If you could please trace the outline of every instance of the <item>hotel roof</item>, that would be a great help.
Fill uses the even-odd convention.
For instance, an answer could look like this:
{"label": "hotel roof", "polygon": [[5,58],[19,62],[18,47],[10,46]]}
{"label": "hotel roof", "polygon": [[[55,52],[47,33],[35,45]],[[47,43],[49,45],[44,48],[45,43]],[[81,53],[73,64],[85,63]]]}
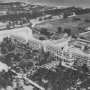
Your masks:
{"label": "hotel roof", "polygon": [[87,43],[78,41],[76,41],[75,40],[74,45],[84,46],[87,46]]}

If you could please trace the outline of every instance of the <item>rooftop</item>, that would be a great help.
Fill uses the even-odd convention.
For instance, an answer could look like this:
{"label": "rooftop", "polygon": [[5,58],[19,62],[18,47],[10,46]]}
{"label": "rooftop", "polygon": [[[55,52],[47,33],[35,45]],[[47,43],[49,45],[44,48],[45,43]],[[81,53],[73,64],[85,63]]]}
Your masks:
{"label": "rooftop", "polygon": [[[36,41],[39,41],[39,40],[34,38],[34,35],[32,34],[32,30],[28,27],[19,28],[14,30],[14,32],[11,33],[11,35],[16,37],[22,38],[22,39],[29,40],[29,39],[36,40]],[[16,32],[15,32],[16,31]]]}
{"label": "rooftop", "polygon": [[54,45],[62,43],[66,41],[69,41],[70,39],[70,37],[65,38],[67,37],[55,40],[50,39],[52,40],[45,40],[45,42],[47,42],[49,44],[56,44]]}
{"label": "rooftop", "polygon": [[72,53],[76,53],[80,55],[85,56],[89,58],[90,58],[90,54],[89,53],[87,54],[83,51],[77,48],[73,47],[69,48],[68,51]]}
{"label": "rooftop", "polygon": [[75,40],[74,45],[85,46],[87,45],[87,43],[78,41],[76,41]]}
{"label": "rooftop", "polygon": [[90,31],[82,33],[78,36],[81,37],[82,36],[83,37],[87,40],[90,41]]}

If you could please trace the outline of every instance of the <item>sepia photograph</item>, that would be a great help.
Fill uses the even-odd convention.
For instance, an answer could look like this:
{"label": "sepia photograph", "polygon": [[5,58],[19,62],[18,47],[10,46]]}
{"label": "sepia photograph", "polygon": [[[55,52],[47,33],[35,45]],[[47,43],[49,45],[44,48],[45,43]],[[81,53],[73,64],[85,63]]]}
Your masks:
{"label": "sepia photograph", "polygon": [[90,36],[90,0],[0,0],[0,90],[90,90]]}

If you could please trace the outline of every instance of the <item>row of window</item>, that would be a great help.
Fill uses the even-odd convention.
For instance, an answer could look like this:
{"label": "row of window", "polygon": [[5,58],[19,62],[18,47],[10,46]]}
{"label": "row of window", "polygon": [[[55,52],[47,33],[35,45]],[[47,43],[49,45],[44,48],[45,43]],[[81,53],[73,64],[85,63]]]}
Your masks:
{"label": "row of window", "polygon": [[[66,58],[69,58],[70,57],[70,53],[68,52],[63,53],[63,50],[62,50],[50,45],[46,45],[46,50],[54,54],[56,54],[60,56],[62,56],[62,52]],[[72,51],[72,58],[80,60],[80,63],[88,63],[89,58],[85,56],[79,55],[81,54],[73,53]],[[41,47],[41,43],[38,42],[33,40],[29,40],[28,43],[29,41],[29,46],[35,49],[39,49]],[[11,38],[11,40],[16,40],[22,43],[27,41],[22,38],[18,37],[12,35]],[[65,60],[63,61],[69,63],[69,61],[67,60]],[[57,59],[58,59],[58,58],[57,57]]]}
{"label": "row of window", "polygon": [[[22,38],[11,35],[11,40],[14,42],[18,42],[19,41],[21,43],[27,43],[25,42],[27,41]],[[39,49],[40,43],[30,40],[29,41],[29,47],[30,47],[34,48]]]}
{"label": "row of window", "polygon": [[59,62],[55,62],[57,61],[53,62],[52,63],[45,66],[47,68],[51,68],[56,66],[59,65]]}
{"label": "row of window", "polygon": [[50,46],[46,46],[47,51],[52,52],[50,53],[57,54],[59,56],[60,56],[64,55],[66,58],[70,58],[70,55],[72,55],[68,52],[63,52],[63,50],[57,48],[49,45]]}
{"label": "row of window", "polygon": [[64,59],[63,60],[64,62],[69,63],[70,63],[68,60]]}
{"label": "row of window", "polygon": [[72,54],[75,59],[78,60],[78,65],[81,66],[83,65],[83,63],[87,64],[87,66],[90,66],[90,61],[89,57],[80,55],[81,54],[74,53]]}
{"label": "row of window", "polygon": [[86,61],[84,60],[89,60],[89,57],[80,55],[81,54],[73,53],[72,52],[72,57],[76,59]]}
{"label": "row of window", "polygon": [[29,41],[29,46],[33,48],[39,49],[41,44],[37,42],[30,40]]}
{"label": "row of window", "polygon": [[56,54],[60,56],[62,56],[62,50],[52,46],[48,45],[46,46],[46,50],[54,54]]}

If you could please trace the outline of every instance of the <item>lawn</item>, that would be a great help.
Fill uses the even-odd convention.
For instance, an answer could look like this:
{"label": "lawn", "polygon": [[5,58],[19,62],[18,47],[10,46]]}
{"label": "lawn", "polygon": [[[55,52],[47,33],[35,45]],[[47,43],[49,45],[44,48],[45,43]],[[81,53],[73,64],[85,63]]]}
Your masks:
{"label": "lawn", "polygon": [[75,16],[76,18],[80,18],[84,20],[85,19],[90,19],[90,13],[88,14],[86,14]]}
{"label": "lawn", "polygon": [[56,32],[57,31],[57,27],[60,26],[63,28],[71,28],[72,35],[73,34],[78,34],[84,31],[80,29],[77,28],[79,27],[86,28],[84,27],[90,26],[90,23],[86,23],[85,21],[81,20],[77,21],[72,19],[72,17],[69,18],[65,19],[60,20],[62,19],[60,19],[51,21],[44,22],[37,25],[36,24],[36,28],[40,30],[43,26],[44,27],[48,29],[48,31],[52,32]]}

